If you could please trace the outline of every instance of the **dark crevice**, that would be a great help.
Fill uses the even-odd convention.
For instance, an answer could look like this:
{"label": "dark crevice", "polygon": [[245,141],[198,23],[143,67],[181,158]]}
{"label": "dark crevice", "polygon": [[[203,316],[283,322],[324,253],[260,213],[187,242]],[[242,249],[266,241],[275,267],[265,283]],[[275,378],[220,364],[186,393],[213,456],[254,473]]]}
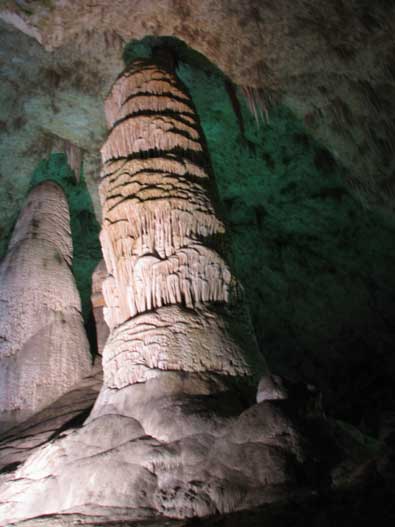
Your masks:
{"label": "dark crevice", "polygon": [[93,405],[90,406],[71,418],[71,419],[67,421],[58,429],[52,434],[48,437],[48,442],[54,439],[59,437],[63,432],[71,428],[80,428],[89,415],[93,407]]}
{"label": "dark crevice", "polygon": [[162,98],[171,99],[182,104],[186,106],[190,109],[190,115],[195,115],[194,109],[190,102],[189,98],[184,98],[170,92],[163,92],[157,93],[146,91],[140,91],[142,92],[134,93],[130,94],[121,104],[121,108],[127,104],[131,100],[141,97],[147,97]]}
{"label": "dark crevice", "polygon": [[[190,203],[192,207],[196,203],[192,201],[189,196],[169,195],[168,191],[164,191],[164,196],[151,197],[142,199],[135,194],[131,197],[132,196],[124,196],[120,194],[111,197],[111,199],[119,198],[123,198],[108,209],[108,212],[110,212],[117,207],[122,203],[131,199],[136,200],[140,203],[147,203],[155,201],[160,201],[172,199],[185,200],[183,201]],[[204,212],[211,216],[211,214],[208,210],[204,210],[200,208],[194,208],[193,211],[186,210],[182,209],[177,209],[175,210],[190,214],[198,212]],[[150,188],[155,189],[159,188],[153,185],[146,188]]]}
{"label": "dark crevice", "polygon": [[162,175],[165,177],[172,177],[176,178],[182,182],[187,183],[192,183],[198,185],[203,189],[205,188],[205,182],[207,185],[207,179],[202,177],[196,176],[187,171],[182,175],[178,173],[168,171],[160,169],[148,168],[142,169],[132,173],[126,171],[122,172],[115,178],[109,184],[114,184],[120,176],[127,174],[130,179],[126,182],[112,187],[112,191],[119,187],[123,187],[132,183],[136,183],[144,185],[140,182],[133,179],[140,174]]}
{"label": "dark crevice", "polygon": [[6,465],[1,468],[0,469],[0,474],[5,474],[13,472],[15,472],[17,468],[21,465],[22,462],[20,462],[16,461],[18,462],[13,462]]}
{"label": "dark crevice", "polygon": [[196,126],[188,120],[183,118],[182,115],[193,115],[191,114],[187,114],[184,112],[179,112],[175,110],[165,109],[167,110],[160,110],[143,109],[131,112],[117,120],[113,124],[110,133],[116,128],[127,120],[136,118],[141,117],[169,117],[198,132],[197,123],[195,118]]}
{"label": "dark crevice", "polygon": [[[192,113],[196,112],[187,95],[184,98],[171,92],[166,92],[168,91],[158,93],[146,91],[141,91],[136,93],[132,93],[122,102],[121,107],[125,105],[129,101],[137,97],[143,96],[154,97],[165,97],[174,99],[176,101],[186,105],[190,108]],[[177,88],[181,91],[179,87]]]}
{"label": "dark crevice", "polygon": [[174,147],[165,150],[151,149],[133,153],[126,156],[112,157],[106,160],[105,164],[109,164],[115,162],[123,160],[127,161],[140,160],[147,160],[153,158],[161,158],[166,157],[171,160],[175,160],[181,162],[185,159],[200,168],[206,171],[208,170],[206,156],[205,152],[198,152],[189,150],[185,150],[179,147]]}

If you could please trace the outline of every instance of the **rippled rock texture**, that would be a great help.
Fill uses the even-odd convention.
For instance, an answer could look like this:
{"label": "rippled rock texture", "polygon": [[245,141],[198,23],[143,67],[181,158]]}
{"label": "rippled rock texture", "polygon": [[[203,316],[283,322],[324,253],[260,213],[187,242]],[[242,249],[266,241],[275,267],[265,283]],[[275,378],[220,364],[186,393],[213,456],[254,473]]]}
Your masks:
{"label": "rippled rock texture", "polygon": [[243,310],[240,288],[220,252],[224,245],[224,227],[213,206],[213,184],[209,176],[209,167],[197,116],[187,92],[170,68],[153,62],[136,60],[114,85],[107,99],[105,109],[110,132],[102,149],[103,169],[100,190],[103,212],[101,240],[108,276],[102,285],[106,304],[103,314],[112,332],[103,353],[105,385],[110,388],[122,388],[136,382],[142,382],[166,370],[179,370],[187,372],[210,372],[233,376],[250,376],[259,370],[260,359],[247,313]]}
{"label": "rippled rock texture", "polygon": [[6,256],[0,265],[0,431],[4,430],[36,413],[65,393],[91,369],[91,363],[88,344],[82,320],[80,298],[70,268],[72,260],[72,246],[69,222],[69,210],[63,191],[55,183],[45,183],[33,188],[15,226]]}

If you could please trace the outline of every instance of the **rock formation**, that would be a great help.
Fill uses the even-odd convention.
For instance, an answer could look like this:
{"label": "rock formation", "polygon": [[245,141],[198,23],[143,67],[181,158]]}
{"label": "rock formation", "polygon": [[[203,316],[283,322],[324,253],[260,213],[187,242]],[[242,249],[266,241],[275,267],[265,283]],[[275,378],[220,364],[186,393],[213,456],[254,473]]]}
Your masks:
{"label": "rock formation", "polygon": [[[269,497],[269,479],[263,484],[266,473],[282,475],[277,481],[292,481],[291,470],[277,470],[250,454],[259,451],[281,453],[297,471],[316,456],[312,448],[293,449],[284,441],[297,431],[300,398],[312,391],[300,389],[298,380],[319,385],[328,416],[343,421],[344,444],[359,442],[374,455],[347,454],[331,479],[334,492],[320,493],[316,513],[290,500],[298,519],[287,514],[282,523],[264,515],[243,522],[240,511],[223,521],[218,517],[196,522],[205,525],[295,525],[330,523],[357,525],[377,523],[377,510],[382,518],[392,505],[394,463],[394,356],[395,298],[394,207],[395,73],[394,60],[395,2],[300,0],[230,1],[164,0],[70,1],[34,2],[6,0],[0,3],[1,62],[0,115],[0,257],[31,178],[32,169],[41,163],[32,180],[43,181],[42,161],[54,148],[55,137],[85,153],[80,185],[61,162],[58,180],[76,190],[73,206],[73,232],[82,239],[96,240],[96,231],[87,225],[91,210],[84,180],[94,202],[97,219],[102,222],[97,189],[99,148],[106,136],[103,100],[125,56],[147,55],[149,47],[165,42],[177,48],[178,72],[190,91],[205,130],[235,255],[234,268],[246,289],[256,334],[274,371],[297,382],[291,386],[272,374],[261,378],[255,405],[247,409],[250,393],[240,398],[241,376],[165,369],[180,361],[190,368],[186,334],[165,352],[164,370],[149,362],[149,343],[128,369],[129,346],[137,349],[136,333],[128,333],[129,319],[114,326],[111,347],[122,343],[119,379],[115,356],[108,355],[110,373],[90,420],[82,427],[100,382],[91,390],[76,388],[0,437],[1,521],[7,523],[30,517],[22,525],[113,525],[122,514],[129,526],[137,506],[144,506],[146,515],[203,514],[203,509],[224,511],[224,504],[214,490],[222,486],[232,507],[252,512],[254,486],[261,499]],[[156,325],[146,336],[153,351],[170,338],[163,313],[175,318],[180,311],[179,301],[131,316],[140,331],[152,315]],[[91,273],[99,258],[88,243],[80,243],[77,250],[87,258],[76,258],[75,275],[87,305]],[[202,302],[209,311],[220,307],[226,316],[214,317],[228,327],[234,304]],[[316,424],[318,444],[328,463],[333,459],[322,428]],[[224,258],[218,235],[201,238]],[[94,288],[94,315],[102,315],[103,296]],[[124,312],[146,308],[146,297],[134,301]],[[157,519],[148,524],[189,524],[187,520]],[[274,411],[275,407],[283,417],[283,427],[275,427]],[[256,125],[243,104],[246,100],[260,124]],[[79,165],[77,150],[68,158],[72,166]],[[198,326],[199,314],[187,321],[190,329]],[[361,466],[370,486],[361,488]],[[196,314],[201,306],[181,310],[183,314]],[[247,431],[243,436],[230,434],[230,428]],[[378,465],[374,458],[385,449],[387,453]],[[155,287],[165,288],[162,271]],[[395,512],[386,524],[395,526]],[[271,434],[261,422],[273,424]],[[358,490],[349,493],[351,481]],[[253,421],[258,434],[250,433]],[[27,461],[34,448],[37,456]],[[372,513],[365,516],[369,501]]]}
{"label": "rock formation", "polygon": [[72,245],[67,201],[61,188],[50,181],[36,187],[32,190],[15,226],[7,254],[0,267],[0,431],[4,430],[36,413],[65,393],[90,370],[89,348],[82,321],[80,299],[70,268],[72,260]]}
{"label": "rock formation", "polygon": [[307,491],[309,480],[308,441],[300,434],[304,421],[284,394],[282,401],[267,392],[263,402],[248,408],[253,401],[249,383],[263,369],[237,284],[222,256],[224,227],[213,209],[207,159],[196,115],[188,95],[167,63],[159,58],[155,61],[136,61],[116,82],[107,100],[106,111],[111,130],[103,150],[103,171],[100,191],[103,209],[102,245],[108,273],[103,286],[110,335],[103,349],[104,384],[91,414],[81,428],[65,430],[58,438],[37,449],[15,473],[6,475],[0,490],[0,525],[45,516],[46,525],[55,525],[61,514],[100,526],[112,521],[167,517],[186,518],[240,510]]}
{"label": "rock formation", "polygon": [[106,101],[106,115],[111,131],[102,149],[103,169],[100,191],[103,211],[101,242],[108,273],[103,288],[106,303],[105,318],[112,332],[104,353],[105,384],[110,388],[119,388],[157,376],[160,371],[208,372],[241,377],[257,373],[260,361],[251,328],[240,301],[238,284],[218,250],[223,244],[224,225],[216,215],[211,197],[212,191],[207,162],[197,117],[189,97],[174,74],[163,66],[137,60],[114,85]]}
{"label": "rock formation", "polygon": [[[376,419],[369,416],[388,402],[381,378],[391,391],[394,368],[392,348],[395,307],[392,241],[393,221],[393,151],[395,102],[392,34],[395,30],[394,2],[384,1],[269,0],[262,2],[232,2],[219,0],[214,7],[201,1],[121,0],[111,4],[103,0],[93,3],[76,0],[45,2],[4,1],[0,4],[7,23],[0,21],[2,60],[0,106],[0,249],[1,255],[21,199],[26,193],[32,170],[51,151],[55,137],[76,146],[85,154],[81,190],[85,181],[95,207],[97,219],[101,222],[97,189],[99,148],[107,135],[102,100],[122,66],[121,40],[129,57],[171,38],[177,46],[180,75],[192,94],[205,130],[235,254],[235,270],[246,288],[256,335],[276,372],[320,385],[332,414],[355,424],[369,421],[374,436]],[[269,120],[256,127],[247,110],[240,89],[254,106],[269,111]],[[76,267],[77,278],[86,299],[91,273]],[[389,203],[388,217],[373,206],[366,214],[360,204]],[[365,371],[372,372],[370,389],[366,389]],[[364,389],[368,402],[360,404],[359,390]],[[79,245],[90,260],[89,244]],[[226,77],[232,89],[234,104],[230,102]],[[80,202],[81,222],[87,205]],[[354,189],[357,200],[347,190]]]}

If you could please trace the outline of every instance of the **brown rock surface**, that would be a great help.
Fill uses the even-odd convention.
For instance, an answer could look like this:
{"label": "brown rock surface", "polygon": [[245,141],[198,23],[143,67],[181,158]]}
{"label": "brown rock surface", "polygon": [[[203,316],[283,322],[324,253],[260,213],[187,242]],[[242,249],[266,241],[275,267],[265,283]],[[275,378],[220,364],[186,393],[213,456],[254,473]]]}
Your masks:
{"label": "brown rock surface", "polygon": [[[393,93],[393,45],[388,37],[394,30],[393,4],[386,2],[368,3],[362,0],[350,3],[319,0],[212,1],[148,0],[118,0],[110,4],[104,0],[92,4],[83,1],[53,0],[48,8],[47,2],[23,3],[10,0],[2,3],[0,15],[4,21],[40,42],[45,49],[61,53],[71,50],[91,69],[94,62],[100,63],[100,75],[108,63],[118,61],[123,44],[148,36],[175,36],[201,53],[220,68],[236,84],[242,87],[253,111],[267,116],[270,103],[280,100],[305,122],[308,129],[321,141],[330,145],[333,155],[352,171],[351,185],[370,199],[386,199],[380,185],[385,182],[384,175],[377,172],[376,165],[392,146],[393,124],[386,108],[392,108],[391,97]],[[369,180],[368,173],[374,176],[376,183]],[[379,122],[381,127],[378,135],[376,128]],[[102,61],[104,55],[111,60]]]}

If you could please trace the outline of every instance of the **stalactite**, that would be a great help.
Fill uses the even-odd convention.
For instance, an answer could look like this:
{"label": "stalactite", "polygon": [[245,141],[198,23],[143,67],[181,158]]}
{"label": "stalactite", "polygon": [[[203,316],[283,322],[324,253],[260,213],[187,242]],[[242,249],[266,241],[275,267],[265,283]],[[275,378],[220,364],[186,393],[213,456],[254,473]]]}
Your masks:
{"label": "stalactite", "polygon": [[81,172],[81,165],[83,157],[82,150],[76,145],[65,140],[65,152],[67,157],[67,161],[70,167],[73,171],[78,184],[80,182]]}
{"label": "stalactite", "polygon": [[52,149],[53,152],[60,152],[65,154],[67,159],[68,164],[73,172],[77,183],[81,182],[80,181],[81,175],[81,166],[83,159],[83,152],[81,148],[67,140],[62,138],[56,137],[53,142]]}
{"label": "stalactite", "polygon": [[247,86],[242,86],[241,89],[244,96],[246,100],[248,108],[254,117],[257,124],[259,127],[260,121],[269,123],[269,115],[268,104],[265,97],[259,89],[253,87]]}

